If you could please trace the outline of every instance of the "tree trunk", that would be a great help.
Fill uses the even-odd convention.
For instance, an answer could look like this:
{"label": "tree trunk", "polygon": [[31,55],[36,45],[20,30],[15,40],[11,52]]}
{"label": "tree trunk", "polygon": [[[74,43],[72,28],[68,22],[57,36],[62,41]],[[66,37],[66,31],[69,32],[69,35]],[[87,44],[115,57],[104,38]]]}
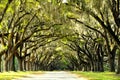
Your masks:
{"label": "tree trunk", "polygon": [[26,58],[24,61],[24,69],[26,72]]}
{"label": "tree trunk", "polygon": [[87,71],[87,65],[84,65],[84,71]]}
{"label": "tree trunk", "polygon": [[19,70],[22,71],[23,71],[23,67],[22,63],[23,61],[20,57],[19,62]]}
{"label": "tree trunk", "polygon": [[97,59],[94,64],[94,72],[98,71],[97,68],[98,67],[97,64],[98,64]]}
{"label": "tree trunk", "polygon": [[104,72],[103,60],[103,56],[101,59],[100,66],[100,72]]}
{"label": "tree trunk", "polygon": [[28,70],[29,72],[31,68],[30,67],[30,61],[28,61],[27,68],[28,66]]}
{"label": "tree trunk", "polygon": [[15,55],[13,55],[12,59],[11,63],[12,62],[11,66],[11,70],[14,71],[16,71],[15,64],[16,66],[15,61]]}
{"label": "tree trunk", "polygon": [[91,71],[94,71],[94,62],[92,61],[90,61]]}
{"label": "tree trunk", "polygon": [[29,63],[30,62],[26,61],[26,66],[25,67],[27,68],[25,68],[27,72],[29,69],[29,65],[28,67]]}
{"label": "tree trunk", "polygon": [[110,66],[110,70],[111,72],[115,72],[115,56],[112,55],[109,61]]}
{"label": "tree trunk", "polygon": [[9,70],[8,66],[9,67],[8,61],[5,61],[5,65],[4,68],[5,66],[5,71],[8,71]]}
{"label": "tree trunk", "polygon": [[117,72],[115,73],[120,74],[120,52],[118,55],[118,61]]}

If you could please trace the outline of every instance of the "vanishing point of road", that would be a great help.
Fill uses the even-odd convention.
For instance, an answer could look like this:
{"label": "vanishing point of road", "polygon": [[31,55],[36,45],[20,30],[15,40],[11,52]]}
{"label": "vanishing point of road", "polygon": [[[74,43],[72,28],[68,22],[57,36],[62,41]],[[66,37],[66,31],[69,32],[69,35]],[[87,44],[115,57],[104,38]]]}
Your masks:
{"label": "vanishing point of road", "polygon": [[61,71],[55,71],[53,72],[46,72],[43,74],[35,74],[29,75],[25,77],[17,79],[13,79],[16,80],[88,80],[82,77],[78,77],[77,75],[73,74],[69,73],[71,72]]}

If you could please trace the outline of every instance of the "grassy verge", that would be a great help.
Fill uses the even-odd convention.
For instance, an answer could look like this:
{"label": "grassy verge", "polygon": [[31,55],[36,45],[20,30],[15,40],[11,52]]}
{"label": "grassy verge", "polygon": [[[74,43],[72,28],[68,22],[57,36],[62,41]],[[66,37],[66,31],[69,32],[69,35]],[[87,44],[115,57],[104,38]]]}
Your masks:
{"label": "grassy verge", "polygon": [[17,72],[6,72],[0,73],[0,80],[11,80],[15,78],[24,77],[29,74],[41,74],[43,72],[39,71],[29,71],[23,72],[19,71]]}
{"label": "grassy verge", "polygon": [[116,73],[108,72],[82,72],[78,71],[74,71],[72,72],[79,75],[77,76],[82,76],[88,79],[89,80],[120,80],[120,75],[114,74]]}

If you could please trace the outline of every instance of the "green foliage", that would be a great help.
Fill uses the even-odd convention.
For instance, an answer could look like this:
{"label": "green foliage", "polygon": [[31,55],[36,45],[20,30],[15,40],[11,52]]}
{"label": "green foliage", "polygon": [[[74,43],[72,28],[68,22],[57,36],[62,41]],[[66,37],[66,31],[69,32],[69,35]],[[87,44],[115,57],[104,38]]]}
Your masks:
{"label": "green foliage", "polygon": [[69,43],[67,42],[69,41],[65,38],[64,38],[60,40],[62,41],[60,42],[63,42],[65,44]]}
{"label": "green foliage", "polygon": [[[33,63],[37,63],[36,65],[40,67],[40,69],[46,70],[50,70],[54,66],[55,69],[62,69],[70,67],[74,70],[74,66],[76,70],[79,69],[81,70],[83,66],[84,68],[85,63],[91,65],[90,59],[94,61],[92,62],[99,61],[97,57],[96,58],[98,51],[100,54],[101,52],[100,57],[102,56],[102,52],[104,51],[108,52],[109,51],[104,49],[104,46],[106,46],[105,41],[103,35],[108,38],[110,38],[107,40],[112,42],[110,43],[110,48],[115,46],[111,44],[113,41],[114,43],[113,39],[108,37],[108,33],[110,34],[112,32],[103,32],[106,30],[110,29],[116,36],[120,33],[118,32],[120,31],[116,32],[120,28],[116,28],[116,25],[113,17],[109,7],[108,6],[107,0],[67,0],[67,2],[63,3],[62,0],[13,0],[11,4],[6,5],[8,1],[9,0],[0,0],[0,32],[2,36],[3,40],[1,39],[5,44],[4,45],[0,44],[0,51],[8,49],[7,50],[6,54],[10,54],[10,56],[5,56],[7,61],[12,61],[12,58],[15,53],[16,57],[23,59],[22,61],[26,61]],[[68,45],[67,46],[63,45],[64,44]],[[73,50],[70,49],[71,46]],[[100,24],[104,24],[104,26],[102,25]],[[111,25],[115,25],[115,27],[113,26]],[[17,58],[15,59],[17,62]],[[9,66],[7,67],[11,67],[13,66]],[[80,66],[81,68],[77,67]],[[18,64],[18,62],[15,63]],[[61,42],[63,43],[62,45]],[[118,50],[117,53],[118,55]],[[65,54],[68,53],[70,54]],[[13,62],[8,62],[11,63]]]}
{"label": "green foliage", "polygon": [[1,24],[0,25],[0,30],[3,28]]}
{"label": "green foliage", "polygon": [[7,10],[8,13],[12,13],[13,15],[14,11],[10,6]]}
{"label": "green foliage", "polygon": [[0,45],[0,52],[4,50],[7,50],[8,47],[1,44]]}
{"label": "green foliage", "polygon": [[99,43],[102,43],[104,41],[103,38],[97,38],[95,41]]}

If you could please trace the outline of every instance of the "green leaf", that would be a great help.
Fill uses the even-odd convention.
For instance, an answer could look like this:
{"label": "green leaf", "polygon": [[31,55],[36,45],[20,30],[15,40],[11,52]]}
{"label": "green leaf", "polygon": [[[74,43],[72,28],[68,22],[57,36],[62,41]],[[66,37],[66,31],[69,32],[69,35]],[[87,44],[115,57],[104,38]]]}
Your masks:
{"label": "green leaf", "polygon": [[2,29],[2,25],[0,23],[0,31]]}
{"label": "green leaf", "polygon": [[74,17],[75,16],[74,13],[70,12],[68,12],[67,15],[69,17]]}
{"label": "green leaf", "polygon": [[15,13],[14,12],[14,11],[10,6],[7,10],[7,12]]}
{"label": "green leaf", "polygon": [[91,0],[85,0],[86,3],[90,3]]}
{"label": "green leaf", "polygon": [[21,29],[20,32],[24,32],[24,29]]}
{"label": "green leaf", "polygon": [[64,38],[60,41],[63,42],[65,44],[68,42],[66,38]]}
{"label": "green leaf", "polygon": [[1,44],[0,45],[0,52],[7,49],[7,46],[5,46]]}
{"label": "green leaf", "polygon": [[51,2],[51,0],[48,0],[48,2]]}
{"label": "green leaf", "polygon": [[57,47],[56,50],[57,51],[63,50],[62,49],[61,47]]}
{"label": "green leaf", "polygon": [[4,4],[0,4],[0,8],[4,8],[6,6]]}
{"label": "green leaf", "polygon": [[94,41],[101,42],[104,40],[102,38],[98,38]]}

